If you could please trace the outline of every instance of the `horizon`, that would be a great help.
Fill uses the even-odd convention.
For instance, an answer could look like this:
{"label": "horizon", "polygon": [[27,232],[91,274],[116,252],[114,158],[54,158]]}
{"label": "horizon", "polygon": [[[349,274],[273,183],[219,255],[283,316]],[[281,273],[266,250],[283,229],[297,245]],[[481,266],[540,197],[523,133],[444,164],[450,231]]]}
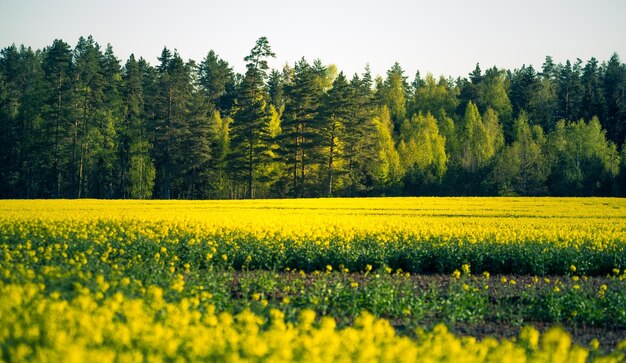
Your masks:
{"label": "horizon", "polygon": [[[546,56],[551,56],[556,64],[579,59],[586,63],[592,56],[601,61],[608,60],[614,52],[622,56],[626,51],[626,24],[619,17],[626,12],[626,2],[606,0],[598,4],[589,4],[583,1],[569,2],[559,0],[548,4],[532,1],[519,6],[512,3],[493,5],[487,0],[471,4],[455,1],[433,4],[396,0],[384,6],[372,1],[361,2],[347,1],[337,4],[327,1],[303,4],[297,9],[289,8],[286,0],[259,3],[242,0],[232,3],[216,5],[209,2],[186,1],[177,5],[160,2],[137,1],[129,4],[119,1],[91,4],[74,0],[58,4],[48,0],[32,0],[0,4],[4,18],[0,25],[0,47],[5,48],[13,44],[42,49],[58,38],[74,47],[80,36],[91,36],[104,48],[109,43],[122,64],[133,54],[155,65],[163,47],[178,51],[183,59],[200,62],[211,49],[231,65],[235,72],[243,73],[245,68],[243,59],[259,37],[266,36],[277,57],[269,61],[270,67],[280,70],[285,63],[291,65],[304,56],[309,62],[319,58],[325,65],[333,64],[347,75],[362,74],[369,63],[373,76],[385,76],[387,70],[397,61],[410,81],[418,70],[423,77],[430,72],[435,77],[467,77],[478,62],[483,70],[494,66],[511,70],[531,65],[539,71]],[[567,14],[559,19],[564,4],[568,9]],[[256,14],[262,19],[257,22],[253,21]],[[99,14],[92,20],[89,14]],[[25,25],[30,31],[22,31]]]}

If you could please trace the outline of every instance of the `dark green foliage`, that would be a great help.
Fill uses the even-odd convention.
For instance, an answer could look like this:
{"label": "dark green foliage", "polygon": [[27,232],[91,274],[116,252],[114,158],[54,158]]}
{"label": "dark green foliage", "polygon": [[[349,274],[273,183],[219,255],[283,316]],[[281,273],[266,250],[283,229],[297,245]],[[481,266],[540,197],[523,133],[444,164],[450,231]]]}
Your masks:
{"label": "dark green foliage", "polygon": [[307,179],[310,168],[314,161],[320,157],[314,147],[320,140],[321,136],[315,128],[320,105],[320,101],[323,91],[316,79],[315,69],[303,58],[294,67],[293,77],[285,87],[286,101],[283,116],[281,142],[281,152],[284,162],[288,166],[289,174],[290,194],[295,197],[302,197],[312,187]]}
{"label": "dark green foliage", "polygon": [[229,89],[234,87],[235,80],[232,69],[226,61],[218,57],[212,49],[198,67],[198,83],[202,90],[206,98],[210,103],[214,104],[216,108],[223,112],[228,104],[227,98]]}
{"label": "dark green foliage", "polygon": [[602,120],[604,128],[607,130],[609,139],[618,144],[623,143],[626,136],[626,66],[620,60],[618,55],[614,53],[604,67],[604,83],[603,87],[605,100],[607,105],[607,118]]}
{"label": "dark green foliage", "polygon": [[[410,84],[402,67],[396,62],[383,77],[373,80],[369,70],[350,78],[318,59],[309,64],[305,59],[272,71],[266,60],[274,55],[266,38],[260,38],[246,58],[246,74],[239,74],[211,49],[201,63],[183,60],[177,52],[164,47],[157,66],[131,56],[122,67],[111,46],[101,47],[92,37],[81,37],[73,49],[60,39],[41,51],[13,45],[0,51],[0,198],[238,198],[346,196],[415,194],[472,195],[514,194],[527,195],[624,195],[624,172],[617,154],[626,138],[626,67],[614,53],[606,63],[594,59],[557,64],[548,55],[539,71],[528,65],[512,71],[491,67],[484,70],[477,64],[468,77],[455,79],[417,74]],[[515,120],[526,119],[522,138]],[[429,127],[410,126],[427,117]],[[435,153],[440,163],[429,162]],[[436,125],[438,136],[429,131]]]}
{"label": "dark green foliage", "polygon": [[229,167],[237,180],[246,182],[243,186],[245,193],[237,197],[254,198],[257,181],[265,181],[264,176],[260,172],[260,166],[270,159],[268,143],[270,136],[269,128],[270,112],[267,93],[264,86],[268,71],[267,58],[275,56],[266,37],[261,37],[257,41],[249,55],[244,58],[247,70],[239,89],[236,108],[233,118],[230,163]]}

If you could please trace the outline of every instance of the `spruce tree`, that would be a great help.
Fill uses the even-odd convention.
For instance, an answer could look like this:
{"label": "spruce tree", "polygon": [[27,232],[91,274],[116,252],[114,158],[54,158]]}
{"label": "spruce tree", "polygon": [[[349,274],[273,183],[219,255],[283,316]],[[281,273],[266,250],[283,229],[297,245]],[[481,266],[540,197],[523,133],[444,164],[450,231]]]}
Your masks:
{"label": "spruce tree", "polygon": [[275,56],[266,37],[261,37],[256,42],[249,55],[244,58],[247,70],[239,89],[237,100],[237,109],[233,117],[231,145],[230,168],[238,178],[242,178],[246,181],[245,190],[245,198],[254,199],[256,182],[260,165],[269,159],[269,149],[268,144],[269,132],[268,128],[270,115],[267,102],[268,98],[264,83],[267,77],[268,66],[267,58]]}

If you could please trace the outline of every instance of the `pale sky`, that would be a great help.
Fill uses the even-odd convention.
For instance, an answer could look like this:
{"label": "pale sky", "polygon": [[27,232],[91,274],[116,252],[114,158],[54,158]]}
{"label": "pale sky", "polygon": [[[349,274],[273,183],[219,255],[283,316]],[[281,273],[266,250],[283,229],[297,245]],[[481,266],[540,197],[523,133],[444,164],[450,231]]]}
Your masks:
{"label": "pale sky", "polygon": [[580,58],[585,61],[594,56],[603,62],[616,51],[624,62],[626,55],[626,0],[528,0],[524,1],[492,0],[419,1],[399,0],[318,0],[314,1],[274,0],[229,0],[225,1],[163,0],[0,0],[0,49],[15,43],[42,49],[58,37],[74,47],[79,37],[91,35],[103,47],[110,43],[123,64],[131,53],[145,58],[154,66],[164,46],[177,49],[183,58],[201,61],[211,49],[233,66],[237,72],[244,72],[244,58],[260,36],[266,36],[277,56],[269,65],[280,69],[284,63],[292,64],[303,56],[310,61],[318,57],[326,64],[334,64],[349,75],[362,72],[368,62],[374,75],[383,74],[398,60],[411,80],[416,71],[456,77],[468,75],[478,61],[483,69],[493,66],[512,69],[531,64],[539,69],[546,55],[552,55],[556,63]]}

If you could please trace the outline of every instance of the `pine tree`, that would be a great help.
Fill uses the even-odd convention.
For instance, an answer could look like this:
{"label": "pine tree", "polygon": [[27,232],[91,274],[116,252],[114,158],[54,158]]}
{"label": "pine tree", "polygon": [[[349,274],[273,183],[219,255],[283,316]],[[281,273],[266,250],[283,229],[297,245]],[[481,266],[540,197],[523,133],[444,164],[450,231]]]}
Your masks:
{"label": "pine tree", "polygon": [[122,86],[122,77],[121,62],[114,54],[112,46],[108,44],[101,59],[101,64],[102,76],[104,80],[103,97],[103,108],[100,113],[101,117],[98,127],[103,141],[96,155],[96,172],[97,178],[94,179],[93,196],[100,198],[110,198],[117,196],[116,191],[120,189],[117,183],[119,179],[119,169],[116,167],[119,165],[117,149],[119,148],[117,131],[123,117],[123,101],[121,93]]}
{"label": "pine tree", "polygon": [[189,112],[186,117],[187,121],[186,127],[188,130],[183,137],[182,148],[181,152],[183,156],[181,169],[184,179],[184,187],[181,192],[185,199],[206,199],[210,194],[211,187],[211,179],[215,173],[212,167],[212,155],[211,144],[213,131],[210,118],[211,112],[213,105],[207,102],[204,96],[199,93],[192,94],[192,96]]}
{"label": "pine tree", "polygon": [[317,81],[315,70],[303,57],[294,67],[294,78],[285,88],[287,98],[283,115],[283,120],[281,142],[281,153],[285,162],[289,167],[291,178],[290,183],[292,184],[291,191],[292,196],[301,197],[305,195],[308,183],[307,176],[309,169],[318,159],[317,150],[319,135],[315,121],[318,116],[320,101],[322,94],[321,83]]}
{"label": "pine tree", "polygon": [[557,118],[558,102],[557,92],[558,88],[558,84],[555,77],[556,67],[552,61],[552,58],[548,56],[545,61],[539,79],[536,91],[532,94],[528,103],[528,116],[531,122],[536,122],[547,132],[554,130]]}
{"label": "pine tree", "polygon": [[41,157],[45,151],[41,147],[43,137],[41,126],[41,113],[46,89],[41,66],[42,62],[41,52],[35,52],[30,48],[13,46],[0,50],[0,123],[1,127],[0,132],[0,196],[5,198],[12,197],[27,198],[38,197],[42,186],[40,177],[45,166]]}
{"label": "pine tree", "polygon": [[366,192],[372,188],[371,181],[368,177],[368,166],[376,162],[378,156],[375,150],[375,146],[377,129],[374,119],[374,96],[372,92],[372,80],[369,68],[367,66],[365,71],[361,77],[354,75],[350,82],[350,86],[352,98],[350,105],[349,116],[346,120],[345,129],[343,154],[347,164],[348,190],[348,195],[354,196]]}
{"label": "pine tree", "polygon": [[558,94],[558,117],[567,120],[574,120],[580,118],[581,114],[580,109],[583,97],[583,87],[580,80],[581,62],[579,59],[573,66],[568,59],[564,66],[560,68],[557,96]]}
{"label": "pine tree", "polygon": [[198,83],[202,90],[207,100],[222,112],[226,111],[222,109],[223,104],[219,100],[227,93],[227,89],[234,81],[234,75],[232,69],[225,60],[219,58],[215,52],[211,50],[199,65],[198,70]]}
{"label": "pine tree", "polygon": [[607,114],[606,103],[602,88],[601,89],[600,71],[598,65],[598,61],[592,57],[584,67],[581,79],[583,90],[583,95],[580,107],[581,109],[581,117],[585,119],[590,119],[594,116],[597,116],[606,129]]}
{"label": "pine tree", "polygon": [[154,146],[153,151],[156,173],[155,186],[160,197],[167,199],[174,197],[181,197],[185,194],[184,163],[186,156],[183,147],[188,140],[190,133],[188,121],[192,99],[191,67],[184,63],[177,51],[173,53],[165,47],[159,59],[157,86],[153,105],[154,119],[152,123],[152,135]]}
{"label": "pine tree", "polygon": [[330,198],[333,194],[333,185],[337,183],[336,179],[338,175],[344,173],[345,164],[339,160],[342,155],[342,145],[346,131],[347,120],[350,116],[351,91],[349,85],[343,73],[340,73],[333,83],[332,88],[323,96],[322,100],[319,130],[321,134],[321,145],[327,149],[327,155],[325,169],[327,173],[324,193]]}
{"label": "pine tree", "polygon": [[254,191],[260,165],[269,160],[268,145],[269,132],[268,128],[270,115],[267,103],[268,96],[264,85],[268,69],[267,58],[275,56],[266,37],[262,37],[257,40],[249,55],[245,57],[247,71],[241,84],[237,100],[237,110],[233,117],[231,145],[230,169],[234,171],[236,176],[246,179],[245,197],[251,199],[255,197]]}
{"label": "pine tree", "polygon": [[145,105],[143,89],[144,73],[139,63],[132,53],[124,67],[123,76],[124,87],[122,91],[124,116],[120,124],[118,133],[119,157],[120,195],[124,198],[146,199],[151,197],[153,193],[155,173],[154,164],[150,155],[152,147],[148,139],[148,128],[146,122]]}
{"label": "pine tree", "polygon": [[95,196],[89,188],[95,184],[93,179],[98,180],[95,157],[102,145],[102,137],[101,130],[98,124],[103,117],[104,107],[104,93],[105,81],[102,74],[101,64],[103,55],[100,50],[100,46],[90,37],[86,38],[80,37],[78,43],[74,49],[75,71],[76,76],[75,89],[78,105],[78,111],[71,128],[72,145],[70,165],[70,171],[72,175],[70,195],[78,198]]}
{"label": "pine tree", "polygon": [[626,65],[621,63],[618,55],[614,53],[604,67],[603,85],[604,91],[604,95],[607,105],[607,118],[604,124],[607,131],[608,138],[617,144],[623,143],[626,137]]}
{"label": "pine tree", "polygon": [[67,151],[71,145],[68,137],[70,128],[74,121],[74,96],[72,88],[73,68],[71,47],[61,40],[55,40],[52,45],[44,50],[43,68],[49,91],[43,110],[44,125],[42,131],[47,137],[42,140],[46,145],[42,146],[46,151],[42,158],[47,167],[42,176],[48,185],[42,192],[42,196],[58,198],[68,196],[63,190],[68,180],[67,173],[71,153]]}
{"label": "pine tree", "polygon": [[532,66],[527,66],[523,65],[521,69],[513,71],[510,76],[511,80],[511,85],[509,91],[509,97],[512,108],[513,116],[517,117],[522,111],[531,112],[533,95],[538,92],[540,85],[540,80],[538,74]]}

